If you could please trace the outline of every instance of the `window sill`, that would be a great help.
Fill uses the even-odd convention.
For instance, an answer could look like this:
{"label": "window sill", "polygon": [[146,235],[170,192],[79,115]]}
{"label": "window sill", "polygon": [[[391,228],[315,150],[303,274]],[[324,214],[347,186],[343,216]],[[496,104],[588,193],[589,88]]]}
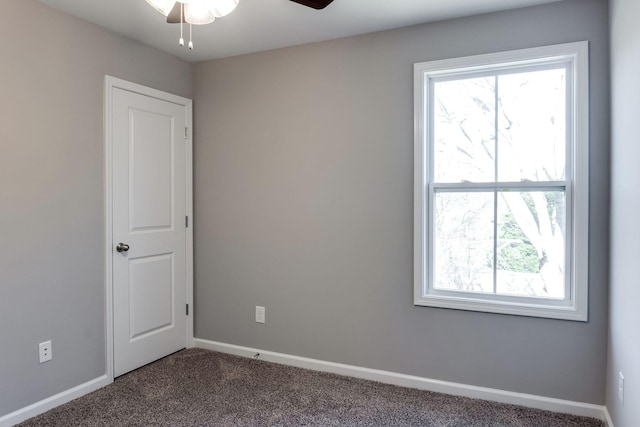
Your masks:
{"label": "window sill", "polygon": [[471,311],[504,314],[520,316],[534,317],[555,319],[586,322],[588,321],[587,310],[578,310],[579,305],[574,302],[567,306],[566,301],[563,305],[555,304],[548,304],[520,302],[487,300],[475,298],[467,295],[463,296],[437,295],[423,295],[417,296],[414,300],[414,305],[419,306],[424,306]]}

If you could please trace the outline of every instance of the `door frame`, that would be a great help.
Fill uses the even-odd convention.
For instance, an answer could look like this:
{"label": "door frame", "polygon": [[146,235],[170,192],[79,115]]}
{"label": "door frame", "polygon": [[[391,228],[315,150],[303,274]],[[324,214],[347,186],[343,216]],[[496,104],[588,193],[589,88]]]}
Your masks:
{"label": "door frame", "polygon": [[186,125],[188,129],[186,136],[186,214],[189,218],[189,225],[186,229],[186,275],[185,279],[186,291],[186,302],[189,306],[189,313],[186,320],[186,346],[191,349],[194,345],[193,324],[193,178],[192,100],[107,75],[105,75],[104,88],[104,154],[105,158],[104,171],[105,209],[104,223],[105,237],[105,350],[106,373],[110,383],[114,381],[114,336],[113,323],[114,317],[113,308],[113,181],[113,140],[112,123],[113,93],[114,89],[120,89],[184,106],[186,115]]}

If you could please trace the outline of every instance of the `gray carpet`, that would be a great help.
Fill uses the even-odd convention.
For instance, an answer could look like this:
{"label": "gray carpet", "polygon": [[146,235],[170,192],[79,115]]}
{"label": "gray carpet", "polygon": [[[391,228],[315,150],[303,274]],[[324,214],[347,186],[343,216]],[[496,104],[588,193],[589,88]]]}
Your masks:
{"label": "gray carpet", "polygon": [[603,427],[603,423],[597,420],[417,390],[290,367],[198,349],[189,348],[119,378],[111,385],[20,424],[24,427],[31,426],[436,426],[470,426]]}

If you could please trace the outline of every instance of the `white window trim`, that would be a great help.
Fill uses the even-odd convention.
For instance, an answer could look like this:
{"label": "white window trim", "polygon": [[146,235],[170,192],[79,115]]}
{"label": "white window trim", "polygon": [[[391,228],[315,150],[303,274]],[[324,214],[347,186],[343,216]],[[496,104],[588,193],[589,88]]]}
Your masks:
{"label": "white window trim", "polygon": [[[588,41],[580,42],[420,63],[414,65],[414,251],[414,305],[527,316],[582,321],[588,321],[588,263],[589,187],[589,110]],[[475,293],[459,292],[435,292],[429,290],[429,257],[430,237],[428,219],[430,199],[429,167],[430,163],[429,126],[425,101],[429,98],[427,79],[458,72],[462,74],[491,69],[495,67],[529,65],[555,61],[569,62],[571,66],[572,88],[573,92],[571,121],[569,129],[572,160],[571,176],[566,177],[569,184],[566,189],[567,197],[571,198],[571,213],[567,212],[567,216],[572,238],[569,242],[569,250],[566,255],[569,260],[569,293],[566,299],[560,302],[551,300],[522,297],[480,297]]]}

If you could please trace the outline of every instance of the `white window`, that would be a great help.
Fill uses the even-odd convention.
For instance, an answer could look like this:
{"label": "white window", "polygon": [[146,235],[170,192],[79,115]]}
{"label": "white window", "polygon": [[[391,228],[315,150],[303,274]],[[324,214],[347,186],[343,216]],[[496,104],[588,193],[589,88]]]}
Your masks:
{"label": "white window", "polygon": [[414,228],[415,304],[419,305],[540,317],[587,321],[588,282],[588,42],[575,43],[415,64],[415,167]]}

